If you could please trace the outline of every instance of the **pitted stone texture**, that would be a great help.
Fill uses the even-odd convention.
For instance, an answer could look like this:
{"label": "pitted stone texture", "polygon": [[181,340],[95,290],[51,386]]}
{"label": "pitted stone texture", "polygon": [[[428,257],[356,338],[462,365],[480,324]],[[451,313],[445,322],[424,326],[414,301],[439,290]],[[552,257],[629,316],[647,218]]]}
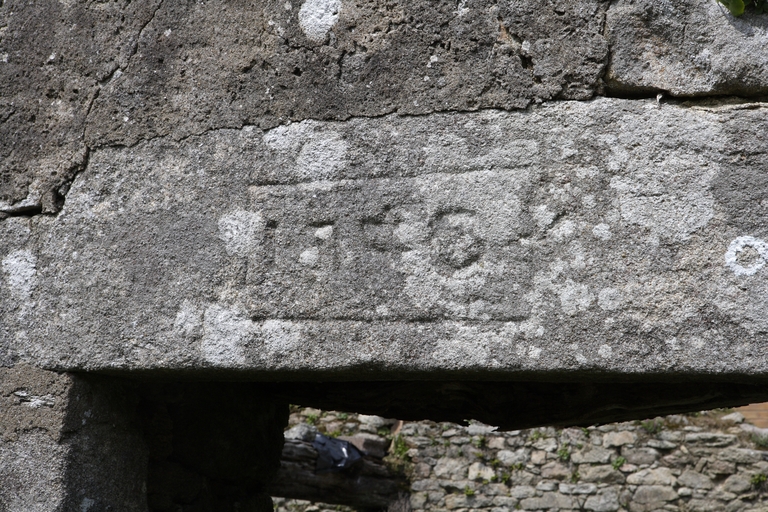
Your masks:
{"label": "pitted stone texture", "polygon": [[[745,235],[767,240],[766,109],[757,105],[710,109],[603,98],[589,103],[562,102],[519,113],[492,112],[300,123],[269,129],[220,130],[182,140],[158,139],[129,148],[95,150],[89,166],[71,188],[64,211],[56,218],[8,219],[3,224],[2,270],[3,360],[74,369],[218,368],[272,373],[299,371],[349,372],[374,367],[380,375],[477,370],[507,374],[611,371],[629,374],[732,373],[764,377],[768,364],[762,345],[768,325],[768,269],[740,275],[724,259],[732,240]],[[763,262],[745,247],[735,263],[748,268]]]}
{"label": "pitted stone texture", "polygon": [[579,0],[546,4],[532,0],[507,3],[491,0],[429,1],[273,0],[256,4],[152,0],[108,2],[7,1],[0,3],[0,195],[0,212],[58,212],[72,178],[87,163],[87,149],[110,144],[131,145],[151,137],[170,135],[179,138],[211,129],[253,124],[268,128],[294,119],[345,119],[351,116],[376,116],[393,112],[421,114],[438,111],[523,108],[536,99],[590,99],[599,88],[608,50],[602,31],[607,1]]}
{"label": "pitted stone texture", "polygon": [[606,84],[613,93],[665,92],[674,96],[736,95],[743,96],[768,95],[768,16],[747,11],[741,18],[734,18],[722,4],[708,0],[690,0],[679,2],[663,2],[651,0],[621,0],[611,6],[607,14],[606,31],[611,47],[611,57],[606,76]]}
{"label": "pitted stone texture", "polygon": [[69,374],[58,374],[28,367],[20,366],[13,368],[0,368],[0,484],[0,510],[11,512],[45,512],[53,510],[123,510],[131,512],[146,512],[146,492],[144,481],[146,476],[147,454],[141,435],[134,424],[132,395],[120,387]]}
{"label": "pitted stone texture", "polygon": [[85,163],[87,152],[83,138],[88,112],[102,85],[117,75],[120,68],[125,68],[135,50],[140,29],[151,19],[157,0],[106,2],[60,2],[46,0],[32,3],[11,0],[0,3],[0,147],[0,212],[39,211],[58,212],[69,182]]}
{"label": "pitted stone texture", "polygon": [[321,119],[345,119],[351,116],[376,116],[393,112],[419,114],[447,110],[473,110],[481,108],[523,108],[536,98],[588,99],[596,92],[608,50],[602,31],[606,1],[586,0],[546,4],[529,0],[511,3],[480,0],[427,2],[398,0],[393,2],[337,0],[272,0],[252,5],[224,3],[165,2],[142,33],[137,52],[121,75],[107,85],[95,102],[87,136],[88,142],[130,144],[154,135],[181,137],[212,128],[250,124],[270,127],[288,120]]}

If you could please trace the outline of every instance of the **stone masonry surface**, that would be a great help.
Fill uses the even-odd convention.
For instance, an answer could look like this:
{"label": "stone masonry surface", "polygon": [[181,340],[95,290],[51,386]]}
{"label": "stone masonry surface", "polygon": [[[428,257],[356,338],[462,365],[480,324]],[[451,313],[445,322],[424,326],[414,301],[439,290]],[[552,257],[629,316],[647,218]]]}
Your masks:
{"label": "stone masonry surface", "polygon": [[488,111],[326,122],[306,121],[263,131],[257,127],[218,130],[176,141],[166,136],[128,147],[93,150],[88,167],[75,181],[58,216],[11,217],[1,223],[0,363],[22,362],[66,370],[192,368],[268,371],[347,371],[370,366],[392,375],[402,372],[496,370],[511,376],[527,371],[566,372],[599,370],[627,374],[767,374],[768,232],[768,117],[762,104],[736,103],[711,107],[604,98],[586,102],[550,102],[525,112]]}
{"label": "stone masonry surface", "polygon": [[[544,428],[496,433],[495,428],[475,422],[465,426],[450,423],[408,422],[404,424],[378,417],[307,409],[295,409],[290,424],[310,423],[329,436],[359,434],[397,440],[390,449],[389,463],[406,464],[410,482],[410,506],[413,511],[436,511],[440,510],[504,512],[516,510],[538,511],[648,512],[652,511],[689,512],[765,512],[768,508],[768,429],[759,429],[744,422],[743,416],[725,411],[710,411],[692,415],[679,415],[579,429]],[[296,512],[347,511],[345,507],[274,498],[276,512]]]}
{"label": "stone masonry surface", "polygon": [[182,0],[94,1],[71,2],[6,0],[0,8],[0,212],[58,212],[74,177],[86,167],[90,150],[110,145],[128,146],[163,135],[178,139],[209,130],[254,125],[265,128],[308,119],[340,120],[352,117],[476,110],[485,108],[518,109],[543,100],[586,99],[606,93],[685,96],[720,95],[758,96],[768,94],[767,18],[750,12],[737,20],[715,1],[589,0],[540,1],[450,0],[270,0],[256,3]]}

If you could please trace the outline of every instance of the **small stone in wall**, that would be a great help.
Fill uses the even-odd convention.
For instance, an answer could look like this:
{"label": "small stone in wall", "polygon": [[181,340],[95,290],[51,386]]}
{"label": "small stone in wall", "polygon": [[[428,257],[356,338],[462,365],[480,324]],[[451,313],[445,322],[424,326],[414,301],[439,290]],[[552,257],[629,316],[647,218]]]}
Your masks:
{"label": "small stone in wall", "polygon": [[752,487],[751,481],[744,475],[740,474],[736,474],[729,476],[723,484],[723,490],[733,493],[740,493],[744,492],[748,490]]}
{"label": "small stone in wall", "polygon": [[669,468],[658,468],[656,469],[644,469],[627,477],[627,483],[633,485],[676,485],[676,479]]}
{"label": "small stone in wall", "polygon": [[472,464],[469,468],[468,472],[468,476],[469,480],[473,480],[490,481],[496,476],[494,469],[488,467],[481,463],[477,462]]}
{"label": "small stone in wall", "polygon": [[739,424],[744,422],[745,418],[742,413],[736,412],[731,413],[720,417],[721,421],[728,423],[732,423]]}
{"label": "small stone in wall", "polygon": [[652,507],[661,508],[665,502],[673,501],[679,497],[673,488],[669,486],[655,485],[642,485],[638,487],[633,496],[633,501],[640,504],[652,505]]}
{"label": "small stone in wall", "polygon": [[590,466],[592,465],[584,464],[580,466],[578,471],[582,481],[589,482],[619,484],[623,484],[625,480],[625,476],[610,465]]}
{"label": "small stone in wall", "polygon": [[633,432],[627,431],[620,431],[618,432],[610,432],[605,434],[603,438],[603,446],[607,448],[612,447],[617,447],[622,446],[628,444],[633,444],[637,441],[637,436]]}
{"label": "small stone in wall", "polygon": [[705,475],[691,470],[686,469],[678,478],[679,485],[694,489],[711,489],[713,486],[712,480]]}
{"label": "small stone in wall", "polygon": [[599,494],[595,496],[590,496],[586,501],[583,509],[595,512],[614,512],[620,509],[619,500],[619,496],[617,490],[613,488],[606,488]]}

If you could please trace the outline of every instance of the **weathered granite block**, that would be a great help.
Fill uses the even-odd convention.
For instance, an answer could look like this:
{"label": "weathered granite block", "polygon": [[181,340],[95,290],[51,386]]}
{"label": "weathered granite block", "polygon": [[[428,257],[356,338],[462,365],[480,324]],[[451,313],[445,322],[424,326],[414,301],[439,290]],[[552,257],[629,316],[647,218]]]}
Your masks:
{"label": "weathered granite block", "polygon": [[335,374],[375,367],[379,376],[491,371],[503,376],[607,372],[624,375],[717,375],[768,376],[768,352],[761,350],[768,328],[768,260],[766,143],[766,109],[756,105],[708,108],[600,98],[592,102],[561,102],[518,113],[492,112],[351,120],[343,123],[302,122],[269,130],[217,130],[177,142],[165,137],[131,147],[94,150],[87,170],[78,176],[58,217],[11,218],[3,222],[0,360],[71,370],[208,369],[257,372],[276,376],[296,371]]}

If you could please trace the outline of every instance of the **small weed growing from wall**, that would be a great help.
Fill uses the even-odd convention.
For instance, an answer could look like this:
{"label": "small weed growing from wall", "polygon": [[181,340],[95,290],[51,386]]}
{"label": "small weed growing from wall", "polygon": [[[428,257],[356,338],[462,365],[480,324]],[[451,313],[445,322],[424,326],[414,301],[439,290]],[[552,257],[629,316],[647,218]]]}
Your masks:
{"label": "small weed growing from wall", "polygon": [[393,441],[393,454],[398,458],[402,459],[406,458],[409,448],[405,441],[405,440],[401,435],[396,435]]}
{"label": "small weed growing from wall", "polygon": [[663,426],[662,422],[654,420],[641,421],[641,427],[650,435],[656,435],[662,430]]}
{"label": "small weed growing from wall", "polygon": [[464,495],[468,497],[470,497],[475,495],[475,491],[468,486],[465,486],[464,491]]}
{"label": "small weed growing from wall", "polygon": [[768,13],[768,0],[717,0],[722,4],[730,11],[733,16],[740,16],[744,13],[746,8],[748,7],[754,10],[758,13]]}
{"label": "small weed growing from wall", "polygon": [[759,473],[752,476],[750,480],[753,487],[760,488],[764,486],[768,480],[768,475],[763,473]]}
{"label": "small weed growing from wall", "polygon": [[308,414],[310,415],[307,415],[305,420],[307,424],[312,425],[317,425],[319,419],[318,415],[312,414]]}
{"label": "small weed growing from wall", "polygon": [[570,459],[571,453],[569,449],[565,446],[563,446],[557,451],[557,455],[560,460],[564,462],[566,462]]}
{"label": "small weed growing from wall", "polygon": [[768,449],[768,435],[762,435],[762,436],[755,434],[753,434],[751,438],[752,442],[758,447],[762,449]]}
{"label": "small weed growing from wall", "polygon": [[614,470],[618,470],[626,463],[626,459],[622,456],[618,456],[612,463],[612,468],[613,466]]}

